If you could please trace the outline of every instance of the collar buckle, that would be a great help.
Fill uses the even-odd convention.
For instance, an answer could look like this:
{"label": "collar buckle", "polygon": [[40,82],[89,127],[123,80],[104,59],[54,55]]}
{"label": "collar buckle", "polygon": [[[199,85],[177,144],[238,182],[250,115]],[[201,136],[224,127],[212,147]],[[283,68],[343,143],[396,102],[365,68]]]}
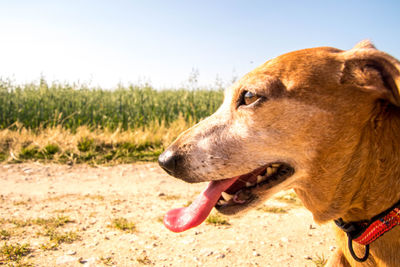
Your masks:
{"label": "collar buckle", "polygon": [[334,220],[334,221],[337,226],[347,234],[348,240],[348,246],[350,253],[355,260],[359,262],[363,262],[367,260],[369,256],[369,245],[368,243],[365,247],[365,252],[363,257],[359,258],[355,253],[353,249],[353,239],[359,235],[363,230],[359,225],[355,223],[349,222],[348,223],[344,222],[342,218],[338,218],[340,219]]}
{"label": "collar buckle", "polygon": [[[368,221],[348,222],[344,222],[342,218],[335,220],[334,221],[337,226],[347,234],[348,240],[348,247],[351,254],[354,259],[359,262],[363,262],[366,261],[369,255],[369,244],[371,243],[388,231],[389,231],[394,227],[400,224],[400,200],[390,208],[379,214],[375,216],[370,220]],[[359,244],[365,246],[365,252],[364,257],[360,258],[354,253],[353,246],[353,240]]]}

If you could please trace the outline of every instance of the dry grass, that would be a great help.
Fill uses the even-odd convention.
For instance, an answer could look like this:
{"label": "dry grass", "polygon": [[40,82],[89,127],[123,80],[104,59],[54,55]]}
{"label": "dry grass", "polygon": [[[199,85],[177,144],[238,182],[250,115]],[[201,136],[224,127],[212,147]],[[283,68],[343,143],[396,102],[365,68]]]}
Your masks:
{"label": "dry grass", "polygon": [[114,131],[107,129],[90,129],[85,126],[80,127],[74,132],[61,127],[47,128],[32,130],[21,127],[16,130],[5,129],[0,131],[0,161],[10,162],[35,161],[66,163],[70,164],[83,162],[95,164],[100,164],[109,163],[113,164],[143,161],[155,160],[165,147],[173,141],[181,132],[190,127],[193,123],[187,123],[181,115],[177,120],[171,123],[167,128],[164,123],[154,123],[144,128],[135,129],[124,131],[118,129]]}
{"label": "dry grass", "polygon": [[136,258],[138,259],[136,259],[139,264],[144,265],[151,265],[152,263],[150,259],[149,259],[147,255],[142,255],[138,257]]}
{"label": "dry grass", "polygon": [[302,206],[302,202],[300,200],[297,196],[295,192],[290,192],[282,196],[277,197],[274,199],[280,200],[278,201],[282,202],[295,206]]}
{"label": "dry grass", "polygon": [[112,257],[110,256],[106,257],[100,257],[100,259],[99,259],[101,263],[107,266],[111,266],[115,265],[115,264]]}
{"label": "dry grass", "polygon": [[22,205],[27,205],[28,203],[28,202],[21,200],[19,201],[14,201],[13,204],[17,206]]}
{"label": "dry grass", "polygon": [[181,198],[181,196],[179,195],[169,194],[165,194],[161,193],[160,195],[159,193],[159,197],[164,200],[177,200]]}
{"label": "dry grass", "polygon": [[256,209],[264,212],[272,213],[275,213],[280,214],[289,212],[288,211],[288,210],[282,207],[267,206],[265,205],[259,208]]}
{"label": "dry grass", "polygon": [[327,260],[324,255],[320,256],[321,255],[316,255],[314,259],[313,257],[311,260],[315,265],[317,267],[322,267],[326,265],[327,261]]}

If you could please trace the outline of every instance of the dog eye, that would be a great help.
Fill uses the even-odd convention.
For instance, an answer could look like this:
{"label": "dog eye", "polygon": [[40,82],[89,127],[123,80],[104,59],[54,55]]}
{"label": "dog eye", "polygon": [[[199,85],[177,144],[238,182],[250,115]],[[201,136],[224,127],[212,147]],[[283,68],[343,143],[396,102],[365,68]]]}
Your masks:
{"label": "dog eye", "polygon": [[241,102],[243,102],[240,104],[245,105],[249,105],[253,103],[259,99],[261,97],[251,92],[247,91],[246,90],[243,94],[243,97]]}

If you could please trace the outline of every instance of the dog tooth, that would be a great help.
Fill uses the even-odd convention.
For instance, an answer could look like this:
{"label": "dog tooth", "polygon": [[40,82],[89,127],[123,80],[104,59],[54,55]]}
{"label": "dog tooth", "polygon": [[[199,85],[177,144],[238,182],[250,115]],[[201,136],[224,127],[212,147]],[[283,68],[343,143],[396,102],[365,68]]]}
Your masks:
{"label": "dog tooth", "polygon": [[277,168],[281,165],[279,163],[275,163],[270,165],[273,166],[271,167]]}
{"label": "dog tooth", "polygon": [[225,192],[222,192],[221,194],[224,200],[227,201],[228,201],[232,199],[233,195],[231,195]]}
{"label": "dog tooth", "polygon": [[250,182],[246,182],[246,187],[250,187],[254,185],[254,184]]}
{"label": "dog tooth", "polygon": [[266,178],[267,177],[258,175],[257,178],[257,183],[259,183],[265,180]]}
{"label": "dog tooth", "polygon": [[274,169],[272,167],[268,167],[267,170],[267,176],[271,176],[274,172]]}
{"label": "dog tooth", "polygon": [[225,205],[229,202],[222,199],[218,201],[217,204],[220,205]]}

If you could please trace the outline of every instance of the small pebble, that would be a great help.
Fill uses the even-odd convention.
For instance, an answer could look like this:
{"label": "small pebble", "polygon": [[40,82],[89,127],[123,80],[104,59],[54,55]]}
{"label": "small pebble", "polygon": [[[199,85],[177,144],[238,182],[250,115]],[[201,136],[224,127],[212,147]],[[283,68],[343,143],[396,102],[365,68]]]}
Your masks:
{"label": "small pebble", "polygon": [[210,256],[214,254],[214,252],[208,249],[204,248],[200,250],[200,254],[203,256]]}
{"label": "small pebble", "polygon": [[64,265],[68,263],[74,262],[78,259],[75,257],[70,256],[66,255],[68,256],[61,256],[56,259],[56,265]]}
{"label": "small pebble", "polygon": [[28,174],[34,172],[29,168],[24,168],[23,171]]}
{"label": "small pebble", "polygon": [[96,264],[97,258],[95,257],[91,257],[82,261],[85,261],[83,262],[85,267],[96,266],[97,266]]}
{"label": "small pebble", "polygon": [[215,258],[220,259],[225,258],[225,254],[222,253],[216,256],[218,257]]}
{"label": "small pebble", "polygon": [[69,255],[74,255],[78,252],[71,250],[68,251],[64,254]]}
{"label": "small pebble", "polygon": [[189,239],[183,240],[181,242],[186,245],[190,244],[195,242],[195,239],[193,238]]}

